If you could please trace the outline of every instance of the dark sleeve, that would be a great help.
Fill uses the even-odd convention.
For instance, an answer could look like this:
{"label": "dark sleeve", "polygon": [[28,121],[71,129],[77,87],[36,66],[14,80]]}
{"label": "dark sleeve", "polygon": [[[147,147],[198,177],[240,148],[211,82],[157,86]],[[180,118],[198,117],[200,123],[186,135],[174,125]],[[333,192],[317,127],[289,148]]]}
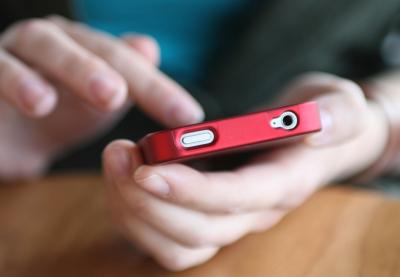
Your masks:
{"label": "dark sleeve", "polygon": [[68,0],[0,0],[0,30],[4,30],[8,26],[14,22],[23,19],[35,17],[42,17],[51,14],[59,14],[65,16],[70,17],[71,13]]}
{"label": "dark sleeve", "polygon": [[381,57],[381,48],[382,42],[399,16],[400,6],[400,1],[396,0],[349,0],[270,0],[262,3],[254,19],[243,23],[247,25],[247,31],[239,37],[232,49],[224,49],[218,64],[211,73],[207,87],[223,109],[225,115],[229,115],[241,113],[272,98],[289,80],[306,71],[323,71],[353,79],[362,79],[384,70],[386,66]]}

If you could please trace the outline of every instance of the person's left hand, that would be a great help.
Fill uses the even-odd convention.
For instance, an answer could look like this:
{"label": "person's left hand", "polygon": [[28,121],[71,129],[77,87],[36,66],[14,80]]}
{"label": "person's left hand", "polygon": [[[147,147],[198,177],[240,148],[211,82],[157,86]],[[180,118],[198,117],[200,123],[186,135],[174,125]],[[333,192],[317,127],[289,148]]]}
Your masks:
{"label": "person's left hand", "polygon": [[366,100],[360,88],[353,82],[323,73],[313,73],[305,76],[294,82],[287,90],[280,104],[306,101],[312,99],[319,102],[323,127],[322,132],[308,136],[303,141],[271,150],[264,151],[248,163],[233,171],[219,172],[202,172],[181,164],[172,164],[152,166],[143,165],[138,147],[130,141],[117,141],[110,144],[105,150],[103,156],[106,179],[113,218],[126,237],[170,270],[181,270],[207,261],[222,247],[235,241],[249,233],[268,229],[282,219],[288,212],[302,203],[321,186],[333,181],[340,180],[353,176],[367,168],[379,158],[386,144],[388,128],[383,114],[374,104]]}

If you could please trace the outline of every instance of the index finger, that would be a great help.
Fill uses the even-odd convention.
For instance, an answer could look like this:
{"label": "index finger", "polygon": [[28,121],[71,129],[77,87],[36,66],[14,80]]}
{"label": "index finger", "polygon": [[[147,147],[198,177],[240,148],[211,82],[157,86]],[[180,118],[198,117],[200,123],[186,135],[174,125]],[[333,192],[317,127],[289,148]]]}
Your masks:
{"label": "index finger", "polygon": [[[167,201],[174,202],[192,209],[213,213],[232,213],[253,211],[261,209],[272,208],[284,206],[291,206],[297,203],[315,187],[319,180],[318,175],[323,173],[325,164],[312,162],[313,158],[324,159],[315,153],[305,153],[301,148],[306,146],[293,147],[293,151],[287,149],[277,152],[283,155],[274,156],[272,161],[268,160],[257,161],[251,164],[247,164],[236,171],[202,172],[198,171],[185,165],[175,164],[152,166],[145,165],[138,168],[134,174],[134,178],[137,184],[149,192]],[[304,177],[304,173],[312,170],[319,173],[311,175],[313,179]]]}
{"label": "index finger", "polygon": [[57,16],[49,19],[61,28],[75,40],[88,49],[104,59],[118,71],[127,80],[130,90],[131,96],[142,110],[165,125],[173,127],[185,124],[191,124],[202,120],[204,115],[200,106],[190,94],[143,58],[142,56],[114,38],[102,33],[91,30],[81,24],[73,23]]}

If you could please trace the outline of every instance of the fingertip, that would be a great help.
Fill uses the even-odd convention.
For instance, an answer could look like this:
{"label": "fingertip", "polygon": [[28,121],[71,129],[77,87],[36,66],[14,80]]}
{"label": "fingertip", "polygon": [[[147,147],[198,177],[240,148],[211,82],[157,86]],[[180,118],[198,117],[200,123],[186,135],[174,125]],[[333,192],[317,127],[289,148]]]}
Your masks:
{"label": "fingertip", "polygon": [[[368,120],[368,110],[366,98],[361,96],[357,91],[357,87],[349,82],[342,84],[342,90],[330,92],[313,99],[318,102],[320,111],[321,131],[306,137],[305,142],[312,146],[330,146],[328,145],[343,143],[356,137],[364,130]],[[350,92],[350,88],[354,90],[354,92]],[[347,85],[348,90],[344,90]]]}
{"label": "fingertip", "polygon": [[196,101],[193,105],[192,115],[188,118],[188,124],[192,124],[199,123],[203,121],[204,121],[205,117],[205,113],[202,107]]}
{"label": "fingertip", "polygon": [[53,111],[56,106],[58,98],[55,89],[45,82],[35,78],[29,78],[23,81],[22,81],[19,87],[17,95],[17,102],[22,112],[31,117],[38,118],[43,117],[49,114]]}
{"label": "fingertip", "polygon": [[100,109],[106,111],[113,111],[123,106],[127,98],[128,92],[128,87],[126,81],[116,73],[106,72],[94,72],[89,79],[89,88],[91,95],[91,101]]}
{"label": "fingertip", "polygon": [[57,103],[58,97],[54,90],[53,92],[50,93],[39,102],[34,111],[34,114],[38,117],[43,117],[49,115],[55,108]]}
{"label": "fingertip", "polygon": [[160,49],[159,45],[156,40],[152,37],[147,35],[137,34],[127,34],[122,37],[122,38],[129,46],[133,48],[137,51],[143,56],[151,63],[157,66],[159,66],[160,60]]}
{"label": "fingertip", "polygon": [[106,100],[102,105],[102,109],[109,112],[118,110],[119,109],[124,106],[127,100],[128,96],[128,90],[126,84],[125,84],[120,86],[120,87],[115,89],[115,92],[113,96],[108,101]]}
{"label": "fingertip", "polygon": [[176,105],[171,108],[167,117],[167,123],[168,123],[170,127],[178,127],[183,125],[187,125],[199,123],[203,121],[205,117],[205,115],[203,109],[198,105],[193,103],[189,105],[183,104]]}
{"label": "fingertip", "polygon": [[106,172],[110,174],[117,179],[123,179],[130,178],[133,172],[142,162],[140,152],[137,146],[132,142],[128,140],[116,140],[108,145],[104,150],[102,156],[103,160],[103,164]]}
{"label": "fingertip", "polygon": [[331,135],[333,124],[333,119],[331,113],[328,112],[324,110],[320,110],[320,114],[321,130],[320,132],[310,135],[305,138],[306,143],[312,146],[316,146],[328,144],[330,142],[332,134]]}

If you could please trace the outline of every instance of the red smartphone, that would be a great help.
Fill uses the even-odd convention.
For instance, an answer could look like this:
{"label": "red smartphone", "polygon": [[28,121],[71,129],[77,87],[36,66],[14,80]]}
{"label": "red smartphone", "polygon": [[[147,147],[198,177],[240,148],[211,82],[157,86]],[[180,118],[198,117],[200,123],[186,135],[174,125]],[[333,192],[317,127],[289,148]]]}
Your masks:
{"label": "red smartphone", "polygon": [[319,131],[321,130],[320,116],[318,106],[316,102],[307,102],[301,104],[283,107],[275,109],[252,113],[240,116],[206,122],[149,134],[140,140],[138,144],[142,152],[146,164],[156,164],[170,162],[184,161],[195,158],[200,158],[214,154],[265,146],[272,141],[293,137]]}

